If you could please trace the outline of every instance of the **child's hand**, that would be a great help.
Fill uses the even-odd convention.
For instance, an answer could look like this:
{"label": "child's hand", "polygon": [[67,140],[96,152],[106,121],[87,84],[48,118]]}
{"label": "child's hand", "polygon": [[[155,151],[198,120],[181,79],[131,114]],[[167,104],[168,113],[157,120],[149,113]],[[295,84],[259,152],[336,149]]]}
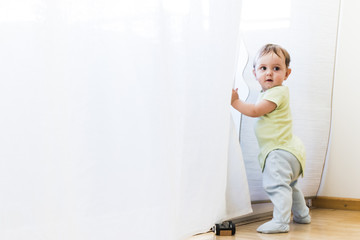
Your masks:
{"label": "child's hand", "polygon": [[235,103],[233,102],[239,99],[239,96],[237,92],[238,90],[238,88],[234,89],[232,89],[232,91],[231,104]]}

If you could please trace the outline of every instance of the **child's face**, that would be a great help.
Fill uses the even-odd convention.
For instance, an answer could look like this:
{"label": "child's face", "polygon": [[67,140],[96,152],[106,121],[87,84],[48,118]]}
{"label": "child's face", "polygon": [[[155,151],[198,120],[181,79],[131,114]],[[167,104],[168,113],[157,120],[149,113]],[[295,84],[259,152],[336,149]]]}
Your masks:
{"label": "child's face", "polygon": [[261,57],[257,60],[255,68],[253,72],[257,80],[261,85],[263,92],[273,87],[277,86],[281,86],[283,82],[287,79],[291,72],[292,69],[286,68],[285,62],[285,58],[282,54],[281,57],[278,56],[274,53],[270,53]]}

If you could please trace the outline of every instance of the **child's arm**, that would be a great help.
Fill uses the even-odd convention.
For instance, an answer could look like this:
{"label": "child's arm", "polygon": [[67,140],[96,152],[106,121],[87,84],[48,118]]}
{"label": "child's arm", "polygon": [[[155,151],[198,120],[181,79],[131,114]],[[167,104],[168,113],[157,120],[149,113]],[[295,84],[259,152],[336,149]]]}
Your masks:
{"label": "child's arm", "polygon": [[240,100],[237,92],[237,88],[235,91],[233,88],[232,93],[231,105],[237,110],[241,113],[247,116],[252,117],[259,117],[271,112],[278,106],[273,102],[267,100],[263,100],[259,102],[256,104],[252,104],[246,103]]}

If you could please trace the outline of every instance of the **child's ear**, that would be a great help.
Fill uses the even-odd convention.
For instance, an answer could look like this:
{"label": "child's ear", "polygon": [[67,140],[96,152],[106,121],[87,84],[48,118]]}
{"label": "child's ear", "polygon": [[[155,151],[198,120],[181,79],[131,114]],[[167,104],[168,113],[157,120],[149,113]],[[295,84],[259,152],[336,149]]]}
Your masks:
{"label": "child's ear", "polygon": [[292,71],[289,67],[286,72],[285,79],[286,80],[291,73],[291,71]]}
{"label": "child's ear", "polygon": [[253,69],[253,73],[256,78],[256,73],[255,69]]}

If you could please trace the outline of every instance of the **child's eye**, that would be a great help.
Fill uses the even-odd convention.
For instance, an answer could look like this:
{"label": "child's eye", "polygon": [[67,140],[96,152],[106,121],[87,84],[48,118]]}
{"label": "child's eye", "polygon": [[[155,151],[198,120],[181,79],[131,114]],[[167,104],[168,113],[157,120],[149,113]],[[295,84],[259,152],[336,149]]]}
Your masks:
{"label": "child's eye", "polygon": [[265,71],[266,69],[266,67],[264,66],[259,68],[261,69],[259,70]]}
{"label": "child's eye", "polygon": [[273,70],[276,71],[280,70],[280,67],[274,67]]}

